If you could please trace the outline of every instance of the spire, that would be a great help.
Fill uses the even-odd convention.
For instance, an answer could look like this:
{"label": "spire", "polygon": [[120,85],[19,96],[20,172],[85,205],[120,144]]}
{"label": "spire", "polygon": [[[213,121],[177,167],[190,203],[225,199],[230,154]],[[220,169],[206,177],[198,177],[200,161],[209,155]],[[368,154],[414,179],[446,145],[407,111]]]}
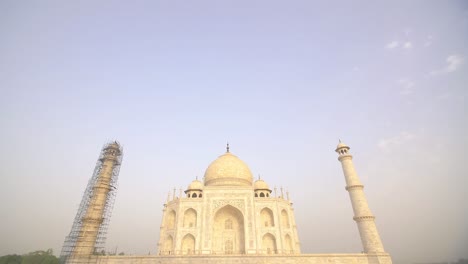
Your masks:
{"label": "spire", "polygon": [[229,143],[227,141],[226,152],[229,153],[230,151]]}

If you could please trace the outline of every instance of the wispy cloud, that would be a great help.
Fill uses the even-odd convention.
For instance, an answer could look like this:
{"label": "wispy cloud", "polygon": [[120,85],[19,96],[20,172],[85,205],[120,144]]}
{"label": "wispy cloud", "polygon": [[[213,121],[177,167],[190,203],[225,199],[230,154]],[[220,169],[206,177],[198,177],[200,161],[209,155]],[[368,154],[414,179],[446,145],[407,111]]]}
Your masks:
{"label": "wispy cloud", "polygon": [[450,93],[448,92],[442,94],[438,96],[437,95],[437,99],[441,100],[445,100],[450,98],[454,96]]}
{"label": "wispy cloud", "polygon": [[430,34],[428,37],[427,35],[426,41],[424,43],[424,47],[428,47],[432,45],[433,38]]}
{"label": "wispy cloud", "polygon": [[403,44],[403,48],[407,49],[411,49],[413,46],[412,42],[408,42],[410,41],[406,42]]}
{"label": "wispy cloud", "polygon": [[409,36],[411,34],[412,30],[411,28],[407,28],[403,31],[406,36]]}
{"label": "wispy cloud", "polygon": [[400,45],[401,44],[397,41],[393,41],[389,43],[385,46],[387,49],[394,49],[399,47]]}
{"label": "wispy cloud", "polygon": [[444,68],[437,70],[432,71],[431,74],[434,75],[448,73],[456,71],[459,68],[464,64],[464,59],[462,56],[458,55],[451,55],[446,58],[446,65]]}
{"label": "wispy cloud", "polygon": [[408,27],[403,30],[404,35],[399,34],[400,36],[386,44],[384,48],[392,50],[397,49],[411,49],[413,48],[413,44],[410,37],[412,30],[412,29]]}
{"label": "wispy cloud", "polygon": [[411,41],[407,41],[403,42],[397,40],[393,40],[385,45],[385,48],[390,50],[399,49],[409,49],[413,48],[413,44]]}
{"label": "wispy cloud", "polygon": [[402,88],[400,92],[401,95],[408,95],[413,93],[414,91],[413,86],[414,88],[415,83],[412,81],[408,79],[401,79],[397,81],[397,84]]}
{"label": "wispy cloud", "polygon": [[398,146],[406,143],[414,139],[415,135],[411,133],[404,131],[402,132],[401,132],[397,135],[392,137],[386,138],[380,140],[377,146],[381,149],[385,150],[395,146]]}
{"label": "wispy cloud", "polygon": [[446,72],[452,72],[456,70],[463,64],[464,60],[461,56],[457,55],[450,55],[446,60],[447,64],[448,64],[446,68],[445,69]]}

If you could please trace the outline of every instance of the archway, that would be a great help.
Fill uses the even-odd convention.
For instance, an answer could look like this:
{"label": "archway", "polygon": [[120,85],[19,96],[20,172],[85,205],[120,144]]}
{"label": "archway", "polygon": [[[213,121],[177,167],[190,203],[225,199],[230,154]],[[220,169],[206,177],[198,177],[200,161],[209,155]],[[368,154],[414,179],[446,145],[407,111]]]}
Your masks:
{"label": "archway", "polygon": [[173,240],[172,236],[168,235],[164,241],[162,247],[161,255],[169,255],[173,254]]}
{"label": "archway", "polygon": [[275,254],[277,253],[276,240],[274,236],[272,234],[268,233],[264,235],[262,241],[262,248],[264,253],[271,254]]}
{"label": "archway", "polygon": [[230,205],[226,205],[217,211],[214,217],[213,224],[213,228],[212,249],[213,253],[222,254],[245,254],[244,227],[244,218],[242,212],[236,208]]}
{"label": "archway", "polygon": [[185,235],[182,241],[182,254],[186,255],[190,254],[194,254],[195,250],[195,239],[193,235],[189,234],[188,234],[186,235]]}
{"label": "archway", "polygon": [[288,214],[284,208],[281,212],[281,219],[282,225],[284,228],[288,228],[290,227]]}
{"label": "archway", "polygon": [[166,220],[166,225],[168,229],[174,229],[175,226],[176,214],[174,210],[171,210],[168,214]]}
{"label": "archway", "polygon": [[261,225],[264,227],[272,227],[274,226],[274,222],[273,213],[269,208],[263,208],[260,213],[261,219],[262,220]]}
{"label": "archway", "polygon": [[184,214],[183,227],[190,227],[188,228],[196,227],[197,223],[197,213],[194,209],[190,208],[191,209],[187,209]]}
{"label": "archway", "polygon": [[288,254],[292,254],[293,252],[292,241],[289,235],[286,235],[285,238],[285,253]]}

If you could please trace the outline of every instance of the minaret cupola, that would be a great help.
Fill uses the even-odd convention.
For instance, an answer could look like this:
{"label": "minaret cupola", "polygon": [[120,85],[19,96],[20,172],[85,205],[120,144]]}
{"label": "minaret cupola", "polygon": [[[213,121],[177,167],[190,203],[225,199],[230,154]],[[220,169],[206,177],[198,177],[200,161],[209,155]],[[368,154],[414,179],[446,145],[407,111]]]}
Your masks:
{"label": "minaret cupola", "polygon": [[269,197],[271,193],[271,190],[266,182],[259,178],[259,179],[254,182],[254,187],[255,197]]}
{"label": "minaret cupola", "polygon": [[344,156],[350,156],[352,157],[350,153],[349,154],[350,147],[343,143],[339,139],[339,143],[336,148],[335,151],[338,153],[339,157],[338,159],[342,158]]}
{"label": "minaret cupola", "polygon": [[189,198],[201,198],[202,196],[203,188],[204,186],[202,182],[197,179],[195,179],[195,180],[191,182],[187,189],[187,190],[183,191],[186,193],[188,199]]}

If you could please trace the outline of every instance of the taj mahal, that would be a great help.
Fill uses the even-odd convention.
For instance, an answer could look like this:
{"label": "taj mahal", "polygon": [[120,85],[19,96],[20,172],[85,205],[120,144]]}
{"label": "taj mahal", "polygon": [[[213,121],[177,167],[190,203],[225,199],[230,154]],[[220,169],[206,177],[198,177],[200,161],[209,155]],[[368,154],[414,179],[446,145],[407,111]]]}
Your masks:
{"label": "taj mahal", "polygon": [[176,196],[175,192],[168,196],[164,204],[157,254],[141,256],[101,256],[97,254],[109,216],[109,199],[114,191],[112,187],[117,178],[122,158],[122,147],[116,142],[112,142],[104,147],[95,170],[95,174],[88,185],[87,200],[77,214],[71,233],[66,239],[62,253],[62,262],[67,263],[105,263],[111,264],[136,263],[140,264],[173,263],[271,263],[275,264],[310,263],[320,264],[337,263],[375,264],[379,263],[392,264],[391,257],[385,251],[372,214],[363,191],[364,187],[355,171],[349,146],[340,142],[335,150],[343,170],[346,186],[354,213],[354,220],[359,231],[363,249],[361,253],[311,254],[302,253],[292,204],[287,193],[273,191],[264,179],[255,180],[247,164],[231,152],[228,143],[226,152],[213,161],[207,168],[202,181],[196,179],[190,183],[184,193]]}
{"label": "taj mahal", "polygon": [[194,180],[185,191],[187,197],[168,201],[165,205],[159,245],[161,255],[208,254],[296,254],[300,253],[300,245],[297,233],[291,202],[281,196],[277,198],[271,195],[272,191],[266,182],[260,179],[253,182],[253,176],[248,166],[236,156],[229,152],[229,146],[227,151],[208,166],[204,176],[204,182]]}

